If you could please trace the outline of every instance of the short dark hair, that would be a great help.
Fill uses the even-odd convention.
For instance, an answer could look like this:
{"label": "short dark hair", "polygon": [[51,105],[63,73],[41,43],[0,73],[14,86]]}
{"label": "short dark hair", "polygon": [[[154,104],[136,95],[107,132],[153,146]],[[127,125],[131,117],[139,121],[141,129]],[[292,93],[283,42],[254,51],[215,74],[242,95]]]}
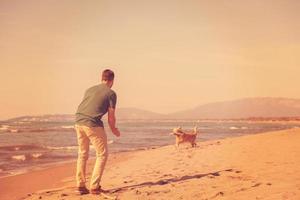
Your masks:
{"label": "short dark hair", "polygon": [[114,72],[113,71],[109,69],[105,69],[102,73],[102,81],[110,81],[114,80]]}

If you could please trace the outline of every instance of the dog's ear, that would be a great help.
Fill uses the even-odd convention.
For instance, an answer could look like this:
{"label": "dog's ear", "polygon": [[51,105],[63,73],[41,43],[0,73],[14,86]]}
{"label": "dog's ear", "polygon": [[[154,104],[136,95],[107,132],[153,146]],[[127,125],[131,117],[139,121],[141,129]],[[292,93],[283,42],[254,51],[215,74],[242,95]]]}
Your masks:
{"label": "dog's ear", "polygon": [[180,125],[177,129],[178,130],[176,131],[181,133],[182,131],[182,129]]}
{"label": "dog's ear", "polygon": [[173,133],[177,133],[182,132],[181,127],[178,127],[173,129]]}

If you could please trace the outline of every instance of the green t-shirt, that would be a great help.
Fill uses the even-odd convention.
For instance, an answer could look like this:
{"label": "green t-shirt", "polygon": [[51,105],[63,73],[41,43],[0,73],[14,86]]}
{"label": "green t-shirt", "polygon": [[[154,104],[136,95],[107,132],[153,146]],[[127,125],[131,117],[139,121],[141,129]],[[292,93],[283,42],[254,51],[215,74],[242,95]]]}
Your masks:
{"label": "green t-shirt", "polygon": [[84,97],[82,101],[78,107],[76,114],[76,124],[83,125],[91,127],[103,127],[103,123],[101,120],[102,116],[106,114],[108,110],[109,107],[115,108],[117,99],[116,93],[105,84],[100,84],[95,86],[94,86],[86,90]]}

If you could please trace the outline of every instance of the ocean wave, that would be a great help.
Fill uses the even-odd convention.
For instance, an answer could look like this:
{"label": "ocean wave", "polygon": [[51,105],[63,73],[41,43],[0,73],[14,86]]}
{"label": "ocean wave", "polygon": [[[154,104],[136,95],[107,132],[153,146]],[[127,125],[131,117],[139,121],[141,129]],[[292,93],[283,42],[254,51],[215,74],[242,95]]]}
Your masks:
{"label": "ocean wave", "polygon": [[200,127],[197,129],[203,130],[207,130],[212,129],[214,128],[208,127]]}
{"label": "ocean wave", "polygon": [[228,128],[231,130],[236,130],[240,129],[245,130],[249,128],[244,126],[242,127],[238,127],[232,126]]}
{"label": "ocean wave", "polygon": [[60,146],[56,147],[52,146],[47,146],[46,148],[50,150],[74,150],[78,149],[78,146]]}
{"label": "ocean wave", "polygon": [[109,144],[113,144],[114,142],[114,140],[110,140],[106,143]]}
{"label": "ocean wave", "polygon": [[25,162],[29,162],[31,161],[44,159],[51,160],[55,160],[59,159],[59,160],[68,158],[72,158],[74,156],[63,154],[54,154],[47,152],[42,153],[38,152],[40,153],[29,153],[14,155],[13,155],[9,158],[12,160]]}
{"label": "ocean wave", "polygon": [[[78,145],[74,146],[47,146],[46,148],[50,150],[76,150],[78,149]],[[109,145],[114,143],[114,140],[111,140],[107,141],[107,144]],[[91,143],[90,145],[90,149],[94,149],[94,147]]]}
{"label": "ocean wave", "polygon": [[15,155],[11,156],[11,159],[19,161],[26,161],[35,159],[39,159],[43,157],[45,155],[42,153],[33,153],[29,154],[23,154]]}
{"label": "ocean wave", "polygon": [[12,145],[8,146],[0,146],[0,150],[9,151],[15,151],[30,150],[40,150],[45,149],[45,147],[37,145]]}
{"label": "ocean wave", "polygon": [[35,159],[42,157],[44,155],[41,153],[35,153],[31,154],[32,158],[36,158]]}
{"label": "ocean wave", "polygon": [[74,129],[74,125],[71,125],[67,126],[62,126],[59,128],[66,129]]}
{"label": "ocean wave", "polygon": [[8,125],[1,125],[0,128],[1,131],[5,131],[9,129],[10,126]]}
{"label": "ocean wave", "polygon": [[236,130],[240,128],[233,126],[228,129],[232,130]]}
{"label": "ocean wave", "polygon": [[11,157],[13,160],[24,161],[26,160],[26,155],[22,154],[24,155],[15,155]]}
{"label": "ocean wave", "polygon": [[[13,145],[11,146],[0,146],[0,150],[9,151],[15,151],[32,150],[66,150],[76,150],[78,149],[78,145],[68,146],[51,146],[27,145]],[[114,142],[114,140],[110,140],[106,143],[109,144],[113,144]],[[93,145],[91,143],[90,148],[93,149],[94,149]]]}
{"label": "ocean wave", "polygon": [[16,126],[0,125],[0,132],[16,133],[29,132],[54,132],[54,131],[58,132],[75,131],[74,126],[72,125],[59,126],[51,127],[39,127],[21,126]]}

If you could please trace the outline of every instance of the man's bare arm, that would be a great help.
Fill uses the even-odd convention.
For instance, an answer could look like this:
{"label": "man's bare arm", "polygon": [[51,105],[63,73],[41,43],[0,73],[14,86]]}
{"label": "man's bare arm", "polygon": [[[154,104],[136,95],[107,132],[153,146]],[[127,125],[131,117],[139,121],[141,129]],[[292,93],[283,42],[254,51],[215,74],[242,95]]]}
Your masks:
{"label": "man's bare arm", "polygon": [[115,126],[116,122],[115,113],[115,109],[111,107],[109,107],[108,112],[108,123],[111,130],[114,135],[118,137],[120,136],[120,132],[119,131]]}

